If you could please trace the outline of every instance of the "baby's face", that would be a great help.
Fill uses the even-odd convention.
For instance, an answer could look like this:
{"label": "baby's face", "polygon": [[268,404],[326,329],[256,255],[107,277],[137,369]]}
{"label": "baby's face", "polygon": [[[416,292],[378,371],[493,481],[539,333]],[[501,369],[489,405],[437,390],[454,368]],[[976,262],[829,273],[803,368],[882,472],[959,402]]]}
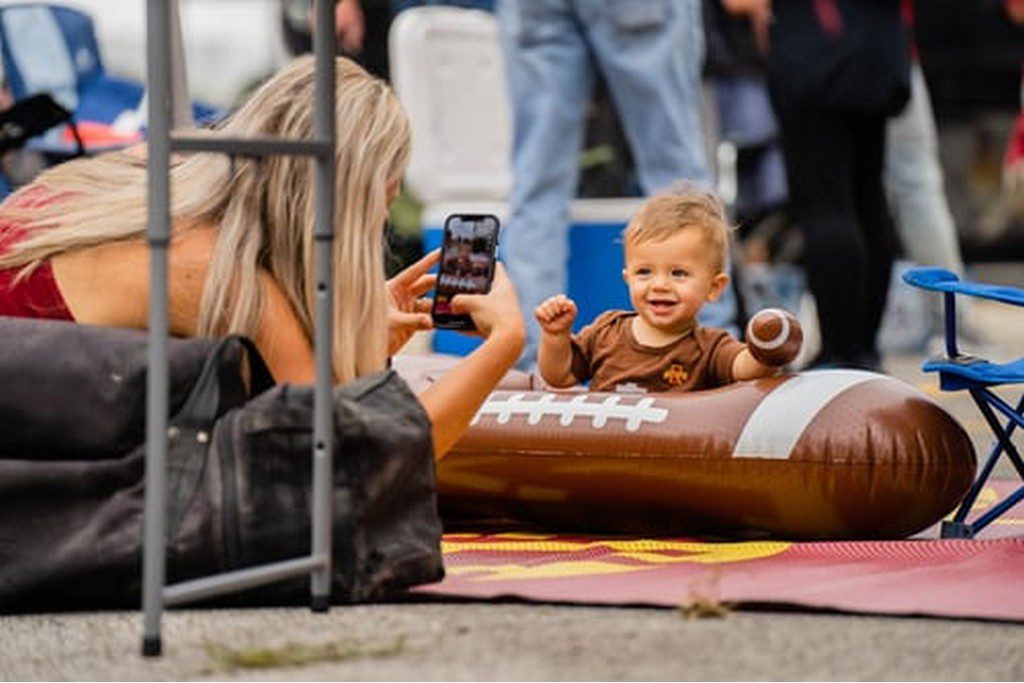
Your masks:
{"label": "baby's face", "polygon": [[687,229],[663,241],[627,245],[625,253],[626,267],[622,273],[628,287],[632,304],[642,321],[657,331],[668,334],[682,333],[691,325],[705,302],[717,300],[729,279],[711,264],[711,252],[700,230]]}

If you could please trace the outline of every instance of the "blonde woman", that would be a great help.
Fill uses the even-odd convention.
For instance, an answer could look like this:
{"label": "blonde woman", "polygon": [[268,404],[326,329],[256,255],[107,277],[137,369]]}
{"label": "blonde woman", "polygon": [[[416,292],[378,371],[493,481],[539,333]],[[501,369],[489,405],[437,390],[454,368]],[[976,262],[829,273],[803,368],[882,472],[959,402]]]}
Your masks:
{"label": "blonde woman", "polygon": [[[314,309],[313,219],[313,164],[306,158],[228,159],[216,154],[195,154],[175,159],[171,169],[170,328],[173,335],[187,337],[240,333],[253,338],[278,382],[309,383],[313,378],[312,334]],[[67,163],[47,172],[0,205],[0,315],[72,319],[87,324],[146,328],[148,311],[148,254],[145,242],[147,189],[145,153],[133,150]],[[410,135],[407,117],[389,87],[346,58],[337,59],[337,198],[335,222],[336,307],[333,356],[336,381],[343,382],[380,370],[415,330],[431,326],[420,296],[433,286],[435,276],[426,273],[438,258],[434,252],[386,283],[383,268],[383,224],[409,160]],[[518,357],[524,338],[523,322],[511,284],[499,268],[491,294],[456,298],[457,309],[472,316],[486,342],[419,397],[432,421],[435,452],[441,456],[460,435],[487,394]],[[313,126],[313,60],[305,56],[275,75],[221,127],[226,135],[310,138]]]}

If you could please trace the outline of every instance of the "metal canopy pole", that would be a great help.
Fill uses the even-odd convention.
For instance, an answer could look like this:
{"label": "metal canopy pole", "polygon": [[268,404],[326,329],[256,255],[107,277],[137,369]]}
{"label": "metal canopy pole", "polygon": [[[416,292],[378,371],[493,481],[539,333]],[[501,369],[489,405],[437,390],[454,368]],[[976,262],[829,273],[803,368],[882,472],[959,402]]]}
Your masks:
{"label": "metal canopy pole", "polygon": [[[142,652],[147,657],[161,654],[161,619],[163,607],[238,591],[297,576],[311,575],[311,606],[314,611],[326,611],[330,603],[333,445],[333,257],[335,190],[335,39],[333,30],[315,31],[315,128],[312,140],[171,134],[173,112],[181,118],[181,103],[189,100],[172,86],[172,77],[183,85],[183,61],[176,0],[147,0],[147,39],[149,103],[149,207],[147,239],[151,252],[149,323],[149,369],[147,387],[145,510],[143,549],[143,595],[144,629]],[[314,391],[311,516],[311,554],[304,556],[165,586],[167,432],[168,422],[168,293],[167,272],[170,229],[170,151],[213,152],[260,157],[280,154],[314,157],[316,302],[314,344],[316,379]],[[314,0],[317,27],[333,27],[333,0]],[[180,58],[172,62],[175,44]]]}
{"label": "metal canopy pole", "polygon": [[333,435],[332,391],[333,387],[334,276],[333,263],[335,184],[334,142],[336,138],[335,123],[335,65],[334,2],[330,0],[316,0],[315,7],[314,49],[315,53],[315,138],[332,142],[330,153],[316,158],[314,198],[315,206],[314,248],[316,267],[316,299],[314,344],[316,380],[314,392],[314,434],[311,524],[312,557],[323,560],[321,569],[313,573],[311,579],[311,606],[314,611],[327,611],[330,600],[331,551],[331,511]]}
{"label": "metal canopy pole", "polygon": [[165,576],[166,494],[166,473],[168,406],[168,348],[169,340],[167,271],[170,228],[170,120],[171,114],[169,0],[147,0],[147,75],[149,91],[148,112],[149,138],[147,159],[149,191],[147,236],[150,253],[150,282],[147,393],[143,565],[143,594],[144,628],[142,650],[143,656],[158,656],[161,652],[161,622]]}

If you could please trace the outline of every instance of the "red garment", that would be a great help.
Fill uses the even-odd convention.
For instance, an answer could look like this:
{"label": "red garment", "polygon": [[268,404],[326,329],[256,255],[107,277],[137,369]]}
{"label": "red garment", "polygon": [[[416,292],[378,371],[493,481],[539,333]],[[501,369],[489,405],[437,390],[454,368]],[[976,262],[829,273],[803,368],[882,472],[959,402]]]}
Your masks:
{"label": "red garment", "polygon": [[[57,285],[49,262],[44,262],[23,279],[16,281],[21,266],[0,270],[0,316],[74,320]],[[0,220],[0,254],[4,254],[25,235],[25,230],[9,221]],[[15,205],[21,208],[31,208],[45,203],[48,199],[40,196],[36,193],[20,196]]]}
{"label": "red garment", "polygon": [[1008,142],[1004,163],[1008,169],[1019,164],[1024,164],[1024,110],[1018,116],[1015,125]]}
{"label": "red garment", "polygon": [[902,0],[901,8],[904,21],[910,29],[911,41],[911,58],[913,63],[918,63],[920,59],[916,40],[916,36],[913,30],[915,25],[914,18],[914,13],[913,0]]}

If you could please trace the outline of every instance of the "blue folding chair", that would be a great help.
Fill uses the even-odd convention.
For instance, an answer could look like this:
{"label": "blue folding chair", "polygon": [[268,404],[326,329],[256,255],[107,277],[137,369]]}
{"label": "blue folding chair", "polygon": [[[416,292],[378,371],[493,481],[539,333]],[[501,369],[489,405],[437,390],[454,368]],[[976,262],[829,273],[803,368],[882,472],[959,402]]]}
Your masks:
{"label": "blue folding chair", "polygon": [[[46,93],[73,114],[73,123],[111,125],[126,113],[138,112],[144,93],[144,86],[140,83],[111,76],[105,71],[91,16],[71,7],[43,2],[26,2],[0,6],[0,58],[7,84],[15,101],[40,93]],[[74,156],[80,149],[74,137],[65,133],[62,126],[31,142],[30,147],[57,156]],[[132,138],[122,142],[92,141],[84,134],[85,152],[94,153],[125,146]],[[193,114],[196,121],[205,121],[217,115],[216,109],[194,103]]]}
{"label": "blue folding chair", "polygon": [[[1024,396],[1013,406],[992,392],[990,387],[1009,384],[1024,384],[1024,358],[1001,364],[959,352],[956,340],[956,316],[955,297],[960,294],[1024,307],[1024,290],[1007,286],[1000,286],[960,280],[956,274],[941,268],[923,267],[909,270],[903,274],[904,281],[913,286],[944,293],[945,348],[946,357],[926,361],[922,368],[925,372],[938,372],[942,391],[968,391],[997,439],[996,443],[953,519],[942,523],[941,534],[943,538],[971,538],[1024,498],[1024,484],[973,521],[967,522],[967,517],[1000,457],[1005,453],[1024,482],[1024,462],[1010,438],[1017,427],[1024,427]],[[1001,413],[1007,420],[1003,426],[995,413]]]}

